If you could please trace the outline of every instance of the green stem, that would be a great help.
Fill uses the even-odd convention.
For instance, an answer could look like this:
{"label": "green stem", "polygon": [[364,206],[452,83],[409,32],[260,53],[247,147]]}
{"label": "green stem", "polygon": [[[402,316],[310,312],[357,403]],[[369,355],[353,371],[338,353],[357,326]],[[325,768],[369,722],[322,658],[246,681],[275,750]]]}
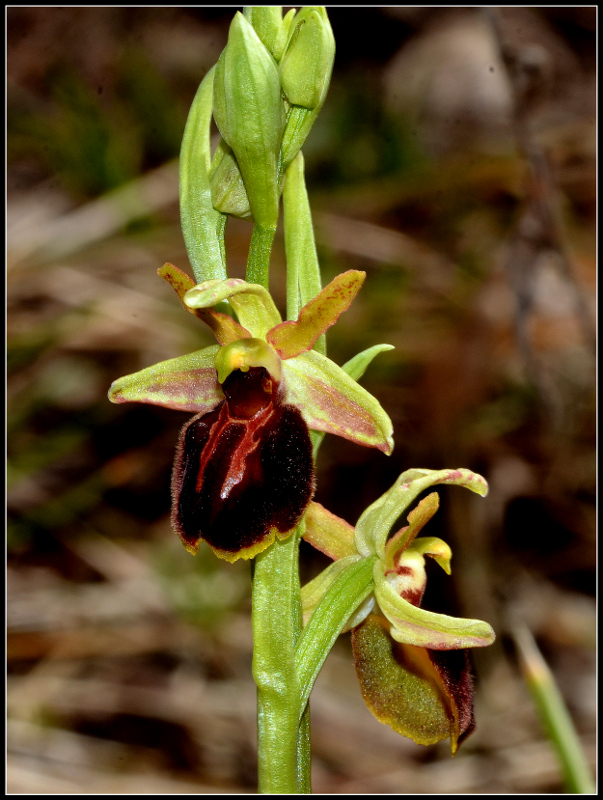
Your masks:
{"label": "green stem", "polygon": [[567,793],[592,794],[596,793],[591,771],[581,744],[579,737],[559,688],[532,635],[526,627],[519,627],[515,633],[515,639],[519,652],[522,669],[526,682],[543,725],[556,751],[565,779]]}
{"label": "green stem", "polygon": [[275,228],[263,228],[257,224],[254,224],[248,257],[246,277],[247,282],[261,285],[268,290],[269,287],[269,268],[270,256],[275,233]]}
{"label": "green stem", "polygon": [[300,529],[284,541],[278,540],[255,559],[252,599],[252,621],[254,646],[252,670],[257,687],[258,709],[258,788],[260,793],[301,793],[300,783],[308,788],[307,771],[309,760],[306,743],[307,729],[300,734],[300,721],[298,709],[299,685],[295,666],[294,649],[301,627],[301,611],[298,562]]}
{"label": "green stem", "polygon": [[[307,703],[300,719],[298,698],[299,690],[294,654],[295,645],[301,632],[302,620],[298,562],[302,524],[286,541],[276,540],[272,546],[256,557],[253,576],[252,605],[252,621],[254,645],[252,670],[257,687],[258,740],[258,789],[260,793],[310,793],[310,758],[309,707]],[[254,224],[248,259],[246,281],[268,288],[270,255],[276,230]]]}

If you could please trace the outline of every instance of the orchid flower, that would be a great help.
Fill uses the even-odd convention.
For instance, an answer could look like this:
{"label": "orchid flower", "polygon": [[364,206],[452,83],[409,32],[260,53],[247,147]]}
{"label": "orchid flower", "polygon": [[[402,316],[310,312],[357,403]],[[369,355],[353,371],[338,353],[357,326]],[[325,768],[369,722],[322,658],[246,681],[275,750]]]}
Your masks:
{"label": "orchid flower", "polygon": [[[108,394],[112,403],[143,402],[197,414],[182,428],[176,454],[172,482],[172,523],[187,550],[195,554],[204,539],[218,556],[230,561],[255,557],[276,539],[286,539],[300,521],[314,491],[314,470],[309,429],[331,433],[390,454],[393,448],[391,421],[376,399],[339,366],[312,348],[315,342],[351,304],[366,275],[354,269],[339,275],[300,311],[297,321],[283,321],[267,289],[239,279],[209,280],[196,285],[191,278],[169,263],[158,272],[173,286],[185,308],[207,322],[220,344],[163,362],[114,381]],[[358,354],[363,365],[388,344]],[[238,318],[214,309],[226,300]]]}
{"label": "orchid flower", "polygon": [[366,598],[342,629],[352,629],[352,643],[356,668],[365,702],[377,719],[421,744],[431,744],[449,737],[453,754],[474,728],[472,682],[466,649],[490,645],[496,636],[489,624],[479,620],[455,618],[420,608],[426,584],[425,557],[430,556],[449,574],[452,553],[448,545],[436,537],[415,538],[439,507],[438,493],[430,493],[408,515],[408,524],[388,539],[392,526],[419,493],[435,484],[444,483],[464,486],[481,495],[487,494],[487,482],[479,475],[464,469],[435,471],[414,469],[402,474],[391,488],[361,515],[355,528],[317,503],[309,503],[304,539],[335,560],[330,566],[301,590],[305,624],[311,620],[322,599],[346,569],[359,561],[373,561],[372,581]]}

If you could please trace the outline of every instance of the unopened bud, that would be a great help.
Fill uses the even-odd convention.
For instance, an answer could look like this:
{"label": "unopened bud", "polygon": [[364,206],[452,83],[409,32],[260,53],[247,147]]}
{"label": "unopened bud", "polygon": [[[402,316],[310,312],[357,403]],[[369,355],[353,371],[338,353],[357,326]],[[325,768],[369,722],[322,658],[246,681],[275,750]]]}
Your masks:
{"label": "unopened bud", "polygon": [[275,61],[250,24],[241,13],[236,13],[230,28],[228,43],[217,63],[214,86],[214,118],[222,136],[233,152],[244,182],[252,214],[257,224],[265,228],[275,228],[277,223],[279,194],[278,177],[279,157],[284,127],[284,111],[278,69]]}
{"label": "unopened bud", "polygon": [[335,43],[331,27],[324,7],[305,7],[296,15],[288,44],[279,66],[283,90],[290,104],[312,109],[316,108],[324,102],[330,81],[334,61]]}
{"label": "unopened bud", "polygon": [[291,106],[288,116],[282,145],[281,162],[284,170],[289,165],[304,143],[325,100],[331,77],[335,51],[335,42],[325,7],[307,7],[302,9],[291,23],[291,34],[279,66],[283,90]]}
{"label": "unopened bud", "polygon": [[251,24],[259,38],[268,50],[276,57],[275,52],[275,48],[280,31],[282,22],[282,7],[276,6],[271,6],[267,7],[245,7],[243,12],[246,19]]}

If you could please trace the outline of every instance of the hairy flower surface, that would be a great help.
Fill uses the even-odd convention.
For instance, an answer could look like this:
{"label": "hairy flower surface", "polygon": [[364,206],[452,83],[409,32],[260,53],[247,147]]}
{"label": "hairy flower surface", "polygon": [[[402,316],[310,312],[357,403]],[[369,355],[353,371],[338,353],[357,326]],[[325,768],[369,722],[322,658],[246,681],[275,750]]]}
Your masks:
{"label": "hairy flower surface", "polygon": [[[351,270],[337,277],[300,311],[297,321],[283,321],[269,293],[261,286],[236,279],[211,280],[197,285],[174,265],[166,264],[159,272],[176,290],[185,308],[209,324],[220,344],[181,357],[172,359],[114,381],[108,394],[113,403],[142,402],[197,413],[181,431],[172,478],[172,522],[185,547],[194,554],[204,539],[219,557],[230,561],[252,557],[270,545],[276,537],[286,538],[299,522],[313,494],[314,482],[311,445],[308,429],[331,433],[390,454],[393,446],[391,421],[376,399],[334,362],[312,349],[317,338],[347,309],[364,281],[364,273]],[[358,355],[365,364],[385,346],[380,346]],[[215,309],[227,301],[238,318]]]}
{"label": "hairy flower surface", "polygon": [[308,620],[324,595],[347,566],[363,559],[373,560],[373,592],[351,617],[345,629],[352,629],[352,643],[357,673],[366,705],[380,721],[421,744],[432,744],[450,736],[453,753],[474,728],[473,689],[466,648],[487,646],[494,641],[494,632],[486,622],[432,613],[420,607],[426,585],[425,556],[432,557],[449,575],[451,552],[446,542],[434,537],[415,537],[438,509],[439,499],[435,492],[424,498],[408,516],[408,524],[388,539],[390,530],[398,518],[422,491],[439,482],[462,485],[484,496],[488,486],[482,477],[465,469],[433,471],[415,469],[403,473],[393,486],[363,513],[354,528],[317,503],[311,503],[307,512],[304,539],[335,560],[333,564],[302,589],[304,620]]}

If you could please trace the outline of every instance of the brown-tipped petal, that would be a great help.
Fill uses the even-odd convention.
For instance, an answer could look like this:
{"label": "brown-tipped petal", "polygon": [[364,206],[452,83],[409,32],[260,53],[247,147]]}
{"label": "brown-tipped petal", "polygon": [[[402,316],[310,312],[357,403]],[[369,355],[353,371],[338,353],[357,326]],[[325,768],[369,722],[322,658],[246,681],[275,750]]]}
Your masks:
{"label": "brown-tipped petal", "polygon": [[312,450],[307,427],[298,409],[280,402],[278,390],[264,368],[251,368],[247,373],[233,372],[224,383],[225,402],[208,414],[194,417],[182,430],[175,460],[172,484],[172,522],[189,552],[196,552],[201,540],[205,540],[218,556],[232,562],[240,558],[250,559],[269,546],[277,535],[284,539],[298,524],[314,490]]}
{"label": "brown-tipped petal", "polygon": [[196,285],[192,278],[169,262],[158,270],[158,275],[167,281],[175,290],[184,308],[205,322],[210,328],[222,346],[252,336],[249,332],[233,318],[227,314],[215,311],[211,308],[192,308],[185,304],[184,299],[185,293]]}
{"label": "brown-tipped petal", "polygon": [[371,615],[352,632],[352,643],[356,669],[365,703],[377,719],[399,733],[412,739],[419,744],[429,745],[450,737],[452,753],[474,728],[473,705],[473,689],[466,651],[434,652],[421,648],[396,642],[388,634],[388,622],[378,615]]}
{"label": "brown-tipped petal", "polygon": [[330,283],[312,300],[302,308],[297,321],[286,321],[271,329],[266,336],[267,340],[276,350],[283,359],[289,359],[311,349],[320,335],[336,322],[339,317],[350,305],[361,287],[366,273],[355,270],[350,270],[339,275]]}

